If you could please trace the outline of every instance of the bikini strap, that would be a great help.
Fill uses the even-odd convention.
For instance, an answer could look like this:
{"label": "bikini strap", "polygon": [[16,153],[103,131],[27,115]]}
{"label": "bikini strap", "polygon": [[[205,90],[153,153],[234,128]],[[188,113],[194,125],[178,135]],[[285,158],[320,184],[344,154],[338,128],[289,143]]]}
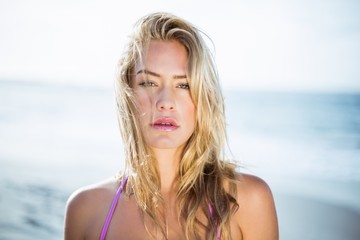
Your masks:
{"label": "bikini strap", "polygon": [[[216,239],[219,240],[221,240],[221,233],[217,226],[217,225],[216,221],[215,223]],[[213,213],[214,211],[212,206],[209,202],[208,206],[211,218],[213,218]]]}
{"label": "bikini strap", "polygon": [[101,233],[100,240],[104,240],[106,236],[111,220],[118,202],[118,200],[120,196],[127,181],[128,177],[126,175],[122,181],[122,182],[118,190],[117,191],[112,203],[111,207],[109,211]]}

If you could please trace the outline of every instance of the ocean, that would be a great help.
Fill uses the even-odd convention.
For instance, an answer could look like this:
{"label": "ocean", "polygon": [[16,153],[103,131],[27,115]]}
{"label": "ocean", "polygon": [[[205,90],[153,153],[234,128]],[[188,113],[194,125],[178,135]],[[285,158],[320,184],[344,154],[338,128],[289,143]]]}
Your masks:
{"label": "ocean", "polygon": [[[115,175],[123,166],[122,145],[116,119],[113,89],[85,86],[76,86],[34,82],[10,81],[0,81],[0,239],[63,239],[63,225],[66,200],[75,189]],[[360,213],[360,131],[360,93],[340,93],[241,91],[224,91],[227,118],[229,147],[228,156],[239,162],[242,167],[239,171],[250,172],[266,179],[275,192],[283,192],[301,195],[306,195],[344,205]],[[315,188],[318,182],[330,188]]]}

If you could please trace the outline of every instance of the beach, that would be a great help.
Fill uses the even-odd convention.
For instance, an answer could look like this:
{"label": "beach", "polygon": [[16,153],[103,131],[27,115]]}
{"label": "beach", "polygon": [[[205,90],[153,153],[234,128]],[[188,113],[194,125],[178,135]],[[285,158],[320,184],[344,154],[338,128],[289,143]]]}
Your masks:
{"label": "beach", "polygon": [[[280,239],[291,240],[303,239],[350,240],[360,239],[360,94],[285,93],[225,92],[229,133],[230,157],[239,161],[242,168],[238,171],[254,174],[264,179],[272,189],[279,219]],[[66,202],[71,193],[80,187],[114,176],[124,166],[120,136],[116,121],[113,93],[111,89],[102,89],[91,87],[0,81],[0,239],[63,239],[63,223]]]}

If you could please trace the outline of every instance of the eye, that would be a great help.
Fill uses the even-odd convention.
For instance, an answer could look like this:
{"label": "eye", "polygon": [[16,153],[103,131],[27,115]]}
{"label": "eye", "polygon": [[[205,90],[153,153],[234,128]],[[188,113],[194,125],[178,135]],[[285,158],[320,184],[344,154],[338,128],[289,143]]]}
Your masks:
{"label": "eye", "polygon": [[146,87],[154,87],[157,85],[153,82],[149,81],[144,81],[138,84],[141,86]]}
{"label": "eye", "polygon": [[187,83],[183,83],[181,84],[180,85],[179,83],[178,88],[185,89],[189,89],[189,84]]}

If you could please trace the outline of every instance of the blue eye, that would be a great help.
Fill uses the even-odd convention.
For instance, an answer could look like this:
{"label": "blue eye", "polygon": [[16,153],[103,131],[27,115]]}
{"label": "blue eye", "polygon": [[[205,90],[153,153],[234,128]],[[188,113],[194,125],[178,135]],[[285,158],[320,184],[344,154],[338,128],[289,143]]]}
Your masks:
{"label": "blue eye", "polygon": [[189,89],[189,84],[185,83],[181,84],[180,83],[178,87],[182,89]]}
{"label": "blue eye", "polygon": [[142,82],[138,85],[145,87],[154,87],[157,85],[153,82],[149,81],[146,81]]}

